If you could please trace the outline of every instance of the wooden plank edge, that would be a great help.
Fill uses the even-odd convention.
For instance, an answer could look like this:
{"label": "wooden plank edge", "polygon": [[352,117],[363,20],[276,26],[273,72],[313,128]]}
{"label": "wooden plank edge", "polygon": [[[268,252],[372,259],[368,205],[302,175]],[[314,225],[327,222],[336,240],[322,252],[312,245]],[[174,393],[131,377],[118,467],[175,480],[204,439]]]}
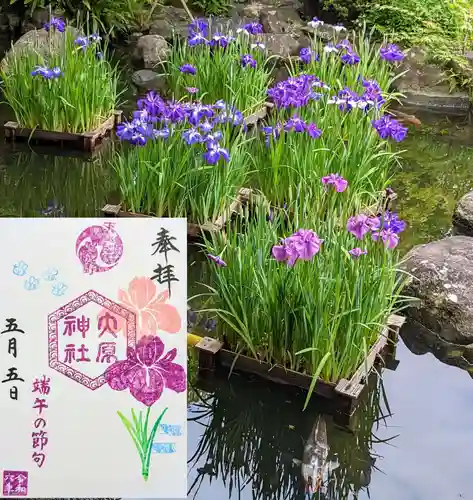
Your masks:
{"label": "wooden plank edge", "polygon": [[3,126],[5,131],[13,131],[15,136],[22,137],[30,137],[33,132],[32,139],[36,139],[60,141],[61,140],[70,142],[79,140],[82,138],[93,139],[102,136],[114,128],[116,124],[120,123],[122,115],[122,111],[114,111],[112,115],[108,118],[98,127],[93,131],[89,132],[77,133],[54,131],[50,131],[41,129],[21,128],[17,122],[11,121],[6,122]]}
{"label": "wooden plank edge", "polygon": [[229,219],[234,213],[238,213],[239,209],[247,202],[251,199],[252,194],[252,190],[248,188],[240,188],[234,201],[230,205],[224,212],[224,213],[217,217],[212,223],[218,230],[222,230],[226,223]]}
{"label": "wooden plank edge", "polygon": [[391,332],[395,332],[395,336],[406,319],[401,316],[393,314],[389,316],[386,325],[380,333],[378,339],[369,351],[367,358],[363,360],[356,372],[350,379],[341,379],[335,387],[335,392],[341,395],[354,399],[358,399],[364,387],[367,379],[371,373],[375,364],[381,357],[383,352],[390,344],[393,341]]}

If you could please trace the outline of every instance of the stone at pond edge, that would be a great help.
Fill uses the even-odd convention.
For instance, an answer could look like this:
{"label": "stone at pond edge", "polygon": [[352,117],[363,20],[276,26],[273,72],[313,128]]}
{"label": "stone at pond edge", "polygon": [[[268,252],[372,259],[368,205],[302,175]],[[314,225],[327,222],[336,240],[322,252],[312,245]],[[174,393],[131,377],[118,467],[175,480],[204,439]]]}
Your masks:
{"label": "stone at pond edge", "polygon": [[157,66],[161,62],[165,61],[170,53],[170,47],[164,38],[158,35],[144,35],[138,39],[132,55],[132,58],[135,63],[141,65],[146,69],[151,69]]}
{"label": "stone at pond edge", "polygon": [[[8,63],[8,59],[14,55],[17,55],[25,51],[34,51],[46,58],[49,53],[51,45],[52,53],[56,53],[64,47],[65,34],[54,31],[50,34],[44,29],[39,30],[33,30],[26,33],[18,39],[18,40],[6,54],[1,64],[4,69]],[[74,38],[84,35],[83,33],[74,27],[68,26],[65,30],[72,34]]]}
{"label": "stone at pond edge", "polygon": [[465,236],[453,236],[427,244],[414,247],[408,254],[403,265],[403,269],[413,276],[402,294],[419,299],[405,311],[407,316],[419,322],[443,340],[463,345],[473,344],[473,239]]}
{"label": "stone at pond edge", "polygon": [[132,82],[138,89],[147,90],[156,90],[161,92],[165,90],[166,84],[164,78],[157,73],[151,70],[147,69],[143,69],[137,71],[133,73],[132,78]]}
{"label": "stone at pond edge", "polygon": [[452,220],[455,229],[457,234],[473,237],[473,190],[462,197],[458,202],[455,208]]}
{"label": "stone at pond edge", "polygon": [[258,37],[265,45],[269,56],[273,56],[286,57],[298,55],[300,48],[304,45],[304,41],[291,34],[263,34]]}
{"label": "stone at pond edge", "polygon": [[469,111],[470,105],[470,99],[467,91],[455,89],[452,90],[446,75],[441,68],[429,63],[426,51],[420,47],[415,47],[405,51],[406,57],[397,70],[397,74],[406,73],[397,79],[394,83],[396,90],[404,95],[403,103],[410,106],[451,114],[465,115]]}

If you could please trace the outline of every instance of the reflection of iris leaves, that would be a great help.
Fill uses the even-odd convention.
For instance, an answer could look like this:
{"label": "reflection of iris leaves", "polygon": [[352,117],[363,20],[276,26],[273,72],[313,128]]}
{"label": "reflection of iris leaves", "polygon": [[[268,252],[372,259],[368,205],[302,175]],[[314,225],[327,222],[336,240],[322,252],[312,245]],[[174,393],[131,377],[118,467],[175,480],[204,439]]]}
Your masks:
{"label": "reflection of iris leaves", "polygon": [[0,185],[0,205],[3,207],[0,212],[0,216],[35,217],[46,215],[52,217],[63,216],[78,217],[95,216],[98,210],[107,202],[108,195],[114,188],[114,181],[112,173],[106,168],[107,163],[100,155],[90,161],[80,158],[72,158],[37,154],[30,152],[21,152],[7,156],[7,163],[8,167],[2,175],[2,181]]}
{"label": "reflection of iris leaves", "polygon": [[[315,400],[306,412],[301,412],[305,395],[285,394],[282,389],[257,381],[249,381],[243,377],[233,377],[229,380],[217,380],[205,389],[213,392],[206,402],[192,406],[189,421],[196,421],[205,427],[196,451],[190,461],[192,470],[189,476],[189,498],[195,498],[203,481],[222,481],[228,490],[229,497],[240,498],[242,489],[251,489],[253,500],[285,500],[302,499],[301,468],[294,463],[293,459],[302,459],[305,442],[317,417]],[[373,428],[382,423],[384,410],[387,406],[380,382],[374,377],[369,380],[370,389],[360,403],[354,422],[354,432],[347,432],[333,426],[327,417],[330,453],[328,460],[338,461],[339,467],[333,470],[323,490],[316,498],[327,498],[348,499],[351,493],[360,491],[369,485],[372,468],[376,467],[372,447],[379,442],[373,434]]]}

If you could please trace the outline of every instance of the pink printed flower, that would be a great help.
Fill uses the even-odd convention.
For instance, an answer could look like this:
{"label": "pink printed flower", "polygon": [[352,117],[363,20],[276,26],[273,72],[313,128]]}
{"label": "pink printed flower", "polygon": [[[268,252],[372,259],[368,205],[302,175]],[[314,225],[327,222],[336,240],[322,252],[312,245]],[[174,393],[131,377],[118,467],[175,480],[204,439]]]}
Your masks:
{"label": "pink printed flower", "polygon": [[186,390],[187,377],[184,368],[173,361],[178,353],[174,347],[163,356],[165,347],[159,336],[144,336],[137,342],[136,349],[128,347],[127,352],[127,360],[117,361],[106,370],[104,375],[109,386],[114,390],[121,391],[129,389],[132,396],[138,401],[149,407],[153,405],[161,396],[165,387],[179,394]]}
{"label": "pink printed flower", "polygon": [[[169,297],[169,292],[166,290],[158,294],[155,283],[150,279],[146,277],[135,277],[129,284],[128,291],[120,290],[118,294],[119,302],[126,308],[136,314],[137,320],[137,331],[139,336],[140,331],[153,334],[157,333],[158,330],[162,330],[168,333],[176,333],[180,331],[181,327],[181,319],[176,307],[166,303]],[[116,322],[117,328],[114,332],[123,331],[125,324],[124,318],[111,314],[116,318]],[[103,309],[98,316],[99,318],[106,313],[110,314],[110,311]]]}

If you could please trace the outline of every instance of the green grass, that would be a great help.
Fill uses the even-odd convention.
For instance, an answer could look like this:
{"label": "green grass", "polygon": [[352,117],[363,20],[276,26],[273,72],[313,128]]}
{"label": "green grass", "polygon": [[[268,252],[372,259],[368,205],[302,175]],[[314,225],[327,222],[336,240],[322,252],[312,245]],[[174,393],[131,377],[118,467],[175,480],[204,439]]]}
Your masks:
{"label": "green grass", "polygon": [[[5,101],[10,105],[20,126],[26,128],[75,133],[81,133],[94,130],[111,116],[117,105],[117,72],[105,58],[101,59],[96,55],[99,48],[93,42],[84,51],[74,43],[74,38],[69,30],[62,34],[54,34],[64,37],[64,44],[52,51],[46,56],[33,50],[23,51],[10,57],[0,73]],[[59,77],[48,80],[39,75],[32,76],[31,72],[38,66],[60,69],[62,73]],[[105,46],[101,53],[107,52]]]}

